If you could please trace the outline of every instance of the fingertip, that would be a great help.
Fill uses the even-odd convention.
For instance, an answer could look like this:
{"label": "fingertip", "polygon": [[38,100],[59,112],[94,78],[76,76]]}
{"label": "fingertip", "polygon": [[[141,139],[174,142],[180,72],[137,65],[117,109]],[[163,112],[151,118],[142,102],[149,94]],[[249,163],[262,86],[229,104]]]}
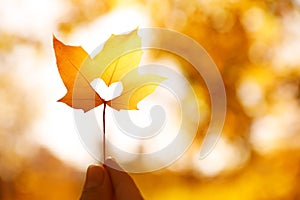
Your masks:
{"label": "fingertip", "polygon": [[108,174],[104,167],[101,165],[89,165],[87,169],[86,176],[85,185],[84,183],[82,194],[80,198],[82,200],[88,200],[97,199],[101,197],[101,199],[107,200],[112,199],[112,191],[110,179]]}
{"label": "fingertip", "polygon": [[104,178],[104,168],[102,166],[98,165],[90,165],[87,170],[86,179],[85,189],[86,188],[93,187],[95,186],[102,185]]}
{"label": "fingertip", "polygon": [[94,170],[101,170],[101,167],[103,166],[96,164],[92,164],[88,166],[87,171]]}

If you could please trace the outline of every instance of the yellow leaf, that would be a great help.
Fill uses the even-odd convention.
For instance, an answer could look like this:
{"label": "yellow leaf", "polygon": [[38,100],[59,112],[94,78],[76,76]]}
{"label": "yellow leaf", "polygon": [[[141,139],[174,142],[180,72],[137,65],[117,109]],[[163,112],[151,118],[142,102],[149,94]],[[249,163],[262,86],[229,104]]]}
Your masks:
{"label": "yellow leaf", "polygon": [[136,110],[138,109],[137,104],[144,98],[153,92],[161,81],[165,80],[165,78],[154,74],[139,74],[137,70],[135,70],[125,75],[120,81],[122,82],[123,86],[123,90],[120,96],[113,99],[107,103],[108,105],[117,110]]}

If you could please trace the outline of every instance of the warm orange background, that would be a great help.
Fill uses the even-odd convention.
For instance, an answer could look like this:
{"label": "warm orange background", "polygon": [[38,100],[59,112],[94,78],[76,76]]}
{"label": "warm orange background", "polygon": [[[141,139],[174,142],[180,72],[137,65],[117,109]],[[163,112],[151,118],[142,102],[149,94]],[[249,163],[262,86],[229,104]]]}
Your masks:
{"label": "warm orange background", "polygon": [[[54,102],[61,97],[65,91],[56,69],[54,54],[52,47],[52,33],[56,34],[66,42],[84,46],[90,53],[104,38],[95,36],[95,30],[108,34],[125,29],[133,29],[137,26],[152,26],[169,28],[183,33],[198,41],[208,52],[216,62],[224,80],[228,101],[226,122],[222,136],[214,151],[204,160],[199,162],[197,158],[201,142],[209,121],[209,97],[204,84],[189,65],[179,58],[169,57],[179,64],[198,92],[199,102],[202,116],[198,135],[189,151],[180,159],[168,168],[152,173],[133,175],[146,199],[162,200],[169,199],[235,199],[239,200],[266,199],[300,199],[300,109],[299,105],[300,89],[300,0],[267,0],[261,1],[243,0],[191,0],[187,1],[165,0],[115,0],[111,1],[89,0],[61,0],[21,1],[0,1],[0,199],[46,199],[77,199],[80,194],[87,166],[94,162],[85,151],[71,125],[63,122],[73,115],[68,115],[58,123],[55,119],[60,114],[69,113],[70,107]],[[162,59],[165,55],[159,52],[153,54],[155,59]]]}

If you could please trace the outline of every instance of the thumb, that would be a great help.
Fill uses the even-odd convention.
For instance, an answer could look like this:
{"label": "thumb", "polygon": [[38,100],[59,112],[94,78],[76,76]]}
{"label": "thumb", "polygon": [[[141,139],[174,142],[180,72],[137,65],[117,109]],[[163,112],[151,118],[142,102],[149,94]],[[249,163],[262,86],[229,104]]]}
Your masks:
{"label": "thumb", "polygon": [[135,200],[142,200],[144,199],[141,194],[139,190],[133,180],[129,174],[125,172],[115,160],[110,158],[105,160],[105,164],[104,166],[107,170],[111,179],[114,191],[113,190],[115,199],[120,200],[128,200],[126,199]]}
{"label": "thumb", "polygon": [[110,179],[108,174],[104,167],[100,165],[90,165],[87,170],[85,183],[84,184],[83,191],[80,200],[93,200],[97,199],[110,200],[112,199],[112,189]]}

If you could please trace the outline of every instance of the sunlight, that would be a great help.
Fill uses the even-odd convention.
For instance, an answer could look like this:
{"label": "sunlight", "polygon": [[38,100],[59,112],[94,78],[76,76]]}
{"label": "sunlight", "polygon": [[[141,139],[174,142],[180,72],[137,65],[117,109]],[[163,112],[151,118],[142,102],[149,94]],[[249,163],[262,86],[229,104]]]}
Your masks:
{"label": "sunlight", "polygon": [[262,28],[262,27],[264,23],[264,14],[263,10],[257,7],[252,7],[254,8],[250,8],[244,15],[242,21],[242,23],[249,32],[253,32],[257,31]]}
{"label": "sunlight", "polygon": [[196,168],[200,172],[205,176],[210,177],[214,177],[227,170],[231,170],[237,168],[242,165],[248,160],[250,155],[248,151],[241,140],[230,141],[226,138],[223,135],[219,140],[215,147],[209,155],[203,159],[199,161],[199,155],[195,154],[193,161]]}
{"label": "sunlight", "polygon": [[123,89],[122,83],[120,82],[115,82],[108,86],[106,84],[102,79],[98,78],[96,79],[94,79],[90,84],[92,87],[97,93],[101,98],[107,101],[111,100],[121,95],[121,93]]}
{"label": "sunlight", "polygon": [[107,14],[102,16],[90,23],[79,26],[75,28],[70,38],[68,43],[74,43],[81,46],[89,53],[93,52],[100,46],[102,46],[105,41],[113,34],[117,35],[118,34],[123,34],[127,32],[131,31],[137,28],[146,27],[150,25],[150,20],[143,10],[137,6],[132,7],[128,6],[127,7],[121,8],[116,9]]}
{"label": "sunlight", "polygon": [[40,1],[32,0],[21,1],[19,0],[11,0],[9,1],[1,1],[0,11],[1,15],[0,20],[1,30],[11,32],[17,35],[21,35],[25,37],[34,37],[34,39],[47,40],[47,38],[55,28],[57,24],[57,20],[63,17],[63,13],[67,13],[67,9],[70,7],[67,1],[53,0],[38,0]]}

